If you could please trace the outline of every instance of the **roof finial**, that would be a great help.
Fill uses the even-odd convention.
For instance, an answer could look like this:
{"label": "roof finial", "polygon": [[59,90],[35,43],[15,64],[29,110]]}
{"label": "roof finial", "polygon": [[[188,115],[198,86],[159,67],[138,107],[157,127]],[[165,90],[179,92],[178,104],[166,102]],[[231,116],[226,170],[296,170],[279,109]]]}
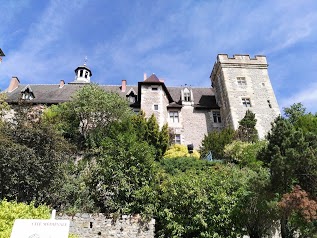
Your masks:
{"label": "roof finial", "polygon": [[85,55],[84,62],[84,66],[86,66],[88,59],[87,55],[86,57]]}

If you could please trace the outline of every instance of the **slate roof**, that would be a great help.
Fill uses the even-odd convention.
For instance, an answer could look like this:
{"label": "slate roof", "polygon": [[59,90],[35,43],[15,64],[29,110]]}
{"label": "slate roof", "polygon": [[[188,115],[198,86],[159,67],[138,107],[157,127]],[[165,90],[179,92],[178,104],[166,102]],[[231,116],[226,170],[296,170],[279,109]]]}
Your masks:
{"label": "slate roof", "polygon": [[[20,84],[17,89],[7,94],[7,103],[16,103],[20,100],[21,96],[21,92],[28,86],[33,93],[35,98],[28,102],[36,104],[55,104],[65,102],[70,100],[72,95],[86,84],[66,84],[62,87],[58,84],[38,84],[24,85]],[[193,90],[194,104],[195,109],[220,109],[216,102],[213,88],[207,88],[189,87]],[[160,81],[156,81],[157,77],[152,75],[148,78],[149,80],[146,84],[151,82],[164,85],[164,86],[168,92],[170,96],[170,103],[168,107],[176,108],[178,107],[182,107],[181,102],[181,90],[185,87],[166,87],[164,83]],[[105,91],[118,93],[121,97],[126,97],[128,93],[132,90],[136,93],[138,93],[138,86],[126,86],[126,91],[124,92],[121,91],[121,85],[100,85]],[[139,101],[135,103],[130,105],[133,107],[140,107]],[[146,81],[142,81],[141,84]]]}

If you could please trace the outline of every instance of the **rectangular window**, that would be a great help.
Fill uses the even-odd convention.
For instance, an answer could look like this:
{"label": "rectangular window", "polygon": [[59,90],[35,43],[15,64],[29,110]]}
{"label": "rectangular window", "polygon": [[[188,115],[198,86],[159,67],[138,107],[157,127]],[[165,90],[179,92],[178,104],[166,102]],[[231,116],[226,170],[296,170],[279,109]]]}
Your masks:
{"label": "rectangular window", "polygon": [[190,102],[191,98],[190,100],[190,92],[184,92],[184,101],[186,102]]}
{"label": "rectangular window", "polygon": [[170,111],[169,114],[170,122],[174,123],[178,123],[179,121],[179,115],[178,111]]}
{"label": "rectangular window", "polygon": [[269,108],[273,108],[272,107],[270,100],[267,100],[267,101]]}
{"label": "rectangular window", "polygon": [[221,118],[220,111],[213,111],[213,122],[216,123],[221,123]]}
{"label": "rectangular window", "polygon": [[158,88],[156,87],[152,87],[152,91],[158,91]]}
{"label": "rectangular window", "polygon": [[237,82],[239,86],[243,86],[247,85],[246,78],[244,77],[237,77]]}
{"label": "rectangular window", "polygon": [[246,107],[251,107],[252,106],[251,103],[250,98],[242,98],[242,104]]}
{"label": "rectangular window", "polygon": [[179,134],[175,134],[174,139],[174,144],[181,144],[181,135]]}
{"label": "rectangular window", "polygon": [[156,103],[154,106],[154,110],[157,111],[158,109],[158,105]]}

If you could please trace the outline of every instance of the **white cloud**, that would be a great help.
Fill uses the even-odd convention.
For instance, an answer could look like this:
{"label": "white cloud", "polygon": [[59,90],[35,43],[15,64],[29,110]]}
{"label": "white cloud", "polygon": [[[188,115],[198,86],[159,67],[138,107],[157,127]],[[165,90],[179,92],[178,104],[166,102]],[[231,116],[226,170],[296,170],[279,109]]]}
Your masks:
{"label": "white cloud", "polygon": [[303,90],[301,91],[294,90],[295,92],[292,96],[282,99],[280,103],[280,107],[283,108],[288,107],[295,103],[302,103],[309,113],[310,112],[317,112],[317,83],[313,83],[309,85]]}

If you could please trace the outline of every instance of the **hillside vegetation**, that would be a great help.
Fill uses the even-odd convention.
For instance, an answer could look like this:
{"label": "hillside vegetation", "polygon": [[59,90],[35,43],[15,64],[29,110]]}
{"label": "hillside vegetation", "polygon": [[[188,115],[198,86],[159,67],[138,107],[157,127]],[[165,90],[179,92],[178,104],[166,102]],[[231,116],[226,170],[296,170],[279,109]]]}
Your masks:
{"label": "hillside vegetation", "polygon": [[[252,238],[263,237],[273,231],[280,224],[283,238],[293,237],[298,232],[303,237],[317,237],[317,116],[306,112],[300,103],[285,109],[285,117],[278,117],[272,125],[272,129],[263,142],[258,140],[255,115],[251,111],[247,111],[236,132],[229,128],[206,135],[199,152],[189,153],[183,147],[170,145],[168,124],[160,129],[154,115],[133,114],[126,101],[116,94],[104,92],[95,85],[90,85],[83,88],[68,102],[46,108],[43,113],[26,104],[18,105],[14,119],[8,121],[2,120],[0,124],[0,198],[2,205],[9,201],[28,204],[43,210],[41,204],[69,214],[80,212],[101,212],[107,214],[141,214],[143,219],[156,218],[156,237],[213,237],[235,238],[239,236],[248,235]],[[2,118],[8,108],[2,99],[0,109]],[[207,155],[212,156],[212,161],[203,160]]]}

